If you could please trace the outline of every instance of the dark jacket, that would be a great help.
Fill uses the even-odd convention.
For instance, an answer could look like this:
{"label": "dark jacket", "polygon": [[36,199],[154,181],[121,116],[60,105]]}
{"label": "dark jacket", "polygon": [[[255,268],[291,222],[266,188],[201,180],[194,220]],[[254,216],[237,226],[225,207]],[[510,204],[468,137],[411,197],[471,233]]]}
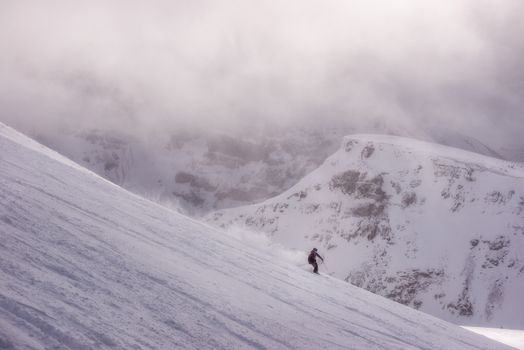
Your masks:
{"label": "dark jacket", "polygon": [[312,250],[309,255],[308,257],[308,261],[310,264],[315,263],[316,263],[316,257],[320,258],[323,262],[323,258],[314,250]]}

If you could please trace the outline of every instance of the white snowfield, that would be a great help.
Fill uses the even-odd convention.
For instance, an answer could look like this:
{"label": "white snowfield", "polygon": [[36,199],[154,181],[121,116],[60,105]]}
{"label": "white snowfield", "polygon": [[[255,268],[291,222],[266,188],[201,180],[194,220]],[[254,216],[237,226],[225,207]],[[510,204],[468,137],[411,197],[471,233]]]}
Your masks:
{"label": "white snowfield", "polygon": [[520,350],[524,350],[524,330],[515,330],[495,328],[469,327],[464,327],[464,328],[476,333],[481,334],[489,338],[503,343],[507,345],[512,346]]}
{"label": "white snowfield", "polygon": [[268,234],[275,241],[289,248],[303,250],[317,247],[325,257],[334,276],[378,294],[446,320],[463,325],[524,329],[524,306],[522,294],[524,287],[524,164],[508,162],[453,148],[399,137],[378,135],[346,136],[340,149],[319,167],[286,192],[258,204],[219,211],[207,217],[209,223],[227,228],[237,226]]}
{"label": "white snowfield", "polygon": [[44,148],[0,123],[0,349],[317,349],[510,349],[504,345],[327,276],[317,276],[294,265],[270,251],[257,250],[228,235],[161,207],[130,193]]}

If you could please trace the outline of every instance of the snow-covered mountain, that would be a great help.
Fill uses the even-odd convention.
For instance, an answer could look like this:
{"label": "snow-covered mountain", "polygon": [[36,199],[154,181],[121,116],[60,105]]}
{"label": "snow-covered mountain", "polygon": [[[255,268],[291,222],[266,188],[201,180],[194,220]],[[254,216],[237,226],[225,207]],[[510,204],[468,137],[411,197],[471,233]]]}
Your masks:
{"label": "snow-covered mountain", "polygon": [[[199,216],[214,210],[256,203],[277,195],[287,190],[302,178],[322,164],[325,159],[336,151],[343,136],[363,129],[348,125],[332,125],[331,127],[321,126],[309,126],[281,128],[274,128],[269,131],[249,132],[198,132],[185,130],[165,131],[153,133],[146,136],[147,132],[122,132],[111,130],[61,130],[58,136],[50,132],[34,133],[36,138],[46,145],[109,180],[133,192],[193,216]],[[364,128],[383,134],[391,134],[419,138],[499,158],[505,157],[476,139],[447,130],[431,129],[429,133],[406,125],[394,127],[376,122]]]}
{"label": "snow-covered mountain", "polygon": [[344,138],[342,147],[321,166],[283,194],[258,204],[219,211],[208,216],[208,222],[221,227],[240,226],[269,234],[276,241],[290,248],[306,250],[315,246],[326,255],[328,268],[324,270],[355,285],[447,320],[463,324],[502,326],[524,329],[522,294],[524,287],[524,165],[500,160],[440,145],[391,136],[357,135]]}
{"label": "snow-covered mountain", "polygon": [[298,129],[292,133],[275,133],[270,136],[260,136],[240,138],[218,133],[198,135],[188,132],[165,134],[152,138],[137,137],[113,131],[92,130],[66,134],[59,138],[41,138],[42,142],[107,179],[127,189],[161,203],[177,207],[183,212],[198,216],[212,210],[254,203],[276,195],[285,191],[314,169],[337,149],[341,133],[335,130],[311,131]]}
{"label": "snow-covered mountain", "polygon": [[0,123],[0,349],[13,349],[319,349],[503,349],[507,347],[450,324],[327,276],[316,276],[294,265],[273,250],[252,247],[234,238],[128,192]]}
{"label": "snow-covered mountain", "polygon": [[455,132],[448,130],[440,130],[436,129],[430,131],[430,135],[428,139],[436,143],[472,152],[496,158],[508,160],[509,159],[518,161],[520,159],[502,149],[498,152],[489,146],[477,139]]}

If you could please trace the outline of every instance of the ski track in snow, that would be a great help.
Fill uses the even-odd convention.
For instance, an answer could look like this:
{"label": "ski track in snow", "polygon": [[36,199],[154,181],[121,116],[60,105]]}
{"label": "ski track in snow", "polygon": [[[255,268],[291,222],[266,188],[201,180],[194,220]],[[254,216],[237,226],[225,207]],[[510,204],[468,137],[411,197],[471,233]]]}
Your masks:
{"label": "ski track in snow", "polygon": [[266,251],[257,250],[224,233],[170,211],[130,193],[75,165],[0,124],[0,349],[360,349],[506,349],[503,345],[326,276],[320,278]]}

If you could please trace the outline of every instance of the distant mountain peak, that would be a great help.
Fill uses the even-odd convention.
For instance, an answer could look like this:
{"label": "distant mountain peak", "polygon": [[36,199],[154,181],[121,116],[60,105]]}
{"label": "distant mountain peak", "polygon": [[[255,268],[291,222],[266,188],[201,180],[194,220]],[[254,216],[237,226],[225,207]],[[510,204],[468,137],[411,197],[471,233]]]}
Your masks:
{"label": "distant mountain peak", "polygon": [[222,227],[241,226],[271,235],[274,240],[290,248],[307,249],[312,246],[321,246],[330,262],[330,271],[336,276],[373,292],[455,322],[478,324],[496,324],[519,327],[524,326],[518,311],[520,300],[517,291],[524,286],[524,166],[454,148],[401,137],[380,135],[352,135],[344,138],[340,149],[315,170],[286,192],[258,204],[215,212],[206,218],[209,222]]}

